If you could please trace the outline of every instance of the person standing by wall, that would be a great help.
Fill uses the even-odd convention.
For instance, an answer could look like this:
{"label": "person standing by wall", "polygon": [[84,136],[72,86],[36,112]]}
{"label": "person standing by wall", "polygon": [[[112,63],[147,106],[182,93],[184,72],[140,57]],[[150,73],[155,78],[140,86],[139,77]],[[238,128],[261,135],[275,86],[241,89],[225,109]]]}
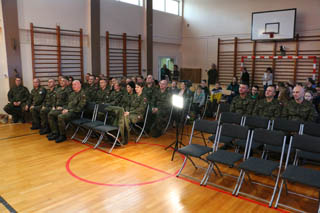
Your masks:
{"label": "person standing by wall", "polygon": [[245,84],[249,86],[250,84],[250,77],[246,67],[243,67],[240,79],[240,83],[243,84]]}
{"label": "person standing by wall", "polygon": [[264,92],[267,88],[267,87],[273,84],[273,79],[272,68],[270,67],[268,67],[265,72],[263,76],[262,82],[263,80]]}
{"label": "person standing by wall", "polygon": [[210,89],[210,84],[214,84],[213,85],[218,81],[218,71],[216,67],[216,64],[213,63],[211,66],[211,69],[207,71],[208,77],[208,86]]}

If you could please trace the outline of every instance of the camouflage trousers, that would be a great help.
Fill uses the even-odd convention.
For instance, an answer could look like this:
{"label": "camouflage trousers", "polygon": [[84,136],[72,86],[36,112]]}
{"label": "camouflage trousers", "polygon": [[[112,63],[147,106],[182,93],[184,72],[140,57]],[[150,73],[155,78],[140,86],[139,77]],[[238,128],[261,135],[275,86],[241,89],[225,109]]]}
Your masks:
{"label": "camouflage trousers", "polygon": [[40,127],[40,114],[41,106],[33,106],[30,110],[32,117],[32,126],[39,127]]}
{"label": "camouflage trousers", "polygon": [[162,135],[165,128],[168,122],[168,121],[170,114],[170,109],[160,109],[155,113],[150,113],[150,118],[147,123],[150,130],[150,133],[152,137],[158,137]]}
{"label": "camouflage trousers", "polygon": [[65,114],[62,114],[62,110],[51,110],[49,113],[48,118],[52,134],[61,135],[65,136],[66,134],[66,126],[69,121],[79,116],[79,113],[69,112]]}
{"label": "camouflage trousers", "polygon": [[15,106],[11,103],[9,103],[3,108],[5,112],[13,116],[12,117],[12,118],[14,122],[18,122],[19,119],[24,120],[25,109],[24,111],[24,109],[25,105]]}
{"label": "camouflage trousers", "polygon": [[130,124],[134,124],[143,120],[143,117],[136,114],[129,114],[128,116],[124,116],[124,113],[125,111],[123,107],[120,107],[112,106],[112,110],[115,114],[116,119],[117,117],[118,124],[122,138],[123,143],[124,142],[127,142],[130,137],[130,133],[131,129]]}
{"label": "camouflage trousers", "polygon": [[49,128],[49,126],[48,115],[51,110],[51,107],[42,107],[40,111],[41,129],[42,128]]}

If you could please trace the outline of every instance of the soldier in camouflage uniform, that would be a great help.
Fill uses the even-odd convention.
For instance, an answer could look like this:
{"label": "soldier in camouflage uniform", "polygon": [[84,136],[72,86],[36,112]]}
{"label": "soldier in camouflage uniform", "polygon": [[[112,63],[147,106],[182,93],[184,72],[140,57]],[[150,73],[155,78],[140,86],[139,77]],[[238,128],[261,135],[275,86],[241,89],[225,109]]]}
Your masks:
{"label": "soldier in camouflage uniform", "polygon": [[96,96],[96,94],[98,90],[97,84],[96,86],[95,81],[95,76],[91,75],[89,78],[88,85],[86,89],[84,90],[86,94],[87,98],[87,101],[90,102],[95,102]]}
{"label": "soldier in camouflage uniform", "polygon": [[59,116],[53,118],[52,123],[52,131],[53,133],[57,133],[59,128],[59,134],[55,134],[47,139],[51,140],[55,140],[57,144],[66,140],[66,124],[71,120],[77,117],[80,117],[82,111],[86,105],[87,101],[86,100],[86,96],[85,91],[81,89],[81,85],[80,81],[76,80],[74,80],[72,84],[73,90],[68,99],[68,106],[62,110],[62,113],[58,115]]}
{"label": "soldier in camouflage uniform", "polygon": [[101,79],[99,83],[100,85],[100,87],[98,91],[97,90],[96,99],[96,103],[99,104],[107,103],[108,100],[111,92],[109,87],[107,87],[107,83],[106,79]]}
{"label": "soldier in camouflage uniform", "polygon": [[25,111],[31,110],[30,111],[32,115],[32,125],[31,129],[33,130],[40,129],[40,111],[44,100],[46,95],[46,89],[40,85],[40,79],[35,78],[33,81],[33,87],[34,87],[31,91],[27,105],[25,107]]}
{"label": "soldier in camouflage uniform", "polygon": [[271,86],[268,86],[265,92],[265,99],[258,100],[258,101],[255,106],[252,114],[256,116],[260,116],[265,117],[272,120],[276,118],[280,117],[281,113],[281,107],[279,101],[273,97],[276,95],[276,90],[275,86],[269,85]]}
{"label": "soldier in camouflage uniform", "polygon": [[8,97],[9,103],[4,107],[4,111],[11,115],[12,115],[12,122],[17,123],[20,119],[23,123],[24,121],[24,114],[25,106],[27,103],[29,96],[29,92],[27,88],[22,85],[22,80],[20,77],[16,77],[15,82],[16,86],[10,89],[8,93]]}
{"label": "soldier in camouflage uniform", "polygon": [[152,113],[150,117],[150,121],[148,118],[148,124],[149,122],[151,136],[156,137],[157,137],[161,136],[166,125],[167,124],[170,113],[171,105],[170,101],[171,99],[171,95],[167,87],[167,82],[166,80],[162,80],[161,82],[160,80],[160,88],[156,90],[154,94],[153,93],[153,98],[151,102],[151,107]]}
{"label": "soldier in camouflage uniform", "polygon": [[143,90],[144,95],[146,96],[149,102],[148,104],[151,104],[151,101],[153,97],[153,95],[157,89],[154,85],[153,75],[152,77],[152,75],[148,75],[146,81],[146,85]]}
{"label": "soldier in camouflage uniform", "polygon": [[[48,82],[48,89],[46,95],[46,97],[43,103],[40,111],[41,129],[39,133],[42,135],[49,133],[50,131],[48,120],[48,115],[50,111],[51,111],[55,104],[56,99],[56,95],[55,80],[53,79],[49,79]],[[60,80],[61,82],[61,79]]]}
{"label": "soldier in camouflage uniform", "polygon": [[251,115],[252,111],[254,107],[254,103],[249,94],[248,93],[249,89],[248,90],[248,85],[244,84],[240,84],[239,91],[239,96],[234,97],[231,103],[230,112],[238,113],[242,115]]}
{"label": "soldier in camouflage uniform", "polygon": [[108,123],[115,126],[116,125],[118,125],[119,116],[119,112],[122,108],[123,104],[122,105],[122,101],[124,94],[124,93],[121,89],[120,85],[119,85],[118,81],[117,81],[113,83],[113,90],[110,94],[109,98],[107,100],[107,104],[109,104],[109,106],[107,108],[108,112],[109,110],[108,119]]}
{"label": "soldier in camouflage uniform", "polygon": [[61,114],[63,109],[67,108],[68,104],[68,98],[72,91],[69,90],[69,87],[67,87],[68,81],[66,77],[63,77],[61,81],[60,82],[60,87],[56,90],[55,101],[53,108],[51,110],[48,115],[48,120],[50,128],[52,132],[47,136],[49,138],[53,136],[54,135],[58,135],[58,131],[56,127],[54,132],[53,130],[55,123],[52,122],[56,120],[55,119],[57,116]]}
{"label": "soldier in camouflage uniform", "polygon": [[304,89],[302,86],[298,85],[293,89],[293,94],[294,100],[290,100],[288,104],[284,107],[282,113],[282,117],[289,120],[302,121],[300,122],[309,121],[314,121],[316,116],[316,112],[315,108],[312,103],[305,100],[304,99]]}
{"label": "soldier in camouflage uniform", "polygon": [[131,95],[130,100],[131,101],[124,102],[127,104],[121,109],[124,109],[119,111],[119,126],[122,138],[122,144],[127,144],[128,142],[128,138],[130,138],[130,124],[134,124],[138,122],[143,121],[146,108],[147,104],[147,99],[143,94],[143,84],[141,83],[137,83],[135,87],[136,94]]}

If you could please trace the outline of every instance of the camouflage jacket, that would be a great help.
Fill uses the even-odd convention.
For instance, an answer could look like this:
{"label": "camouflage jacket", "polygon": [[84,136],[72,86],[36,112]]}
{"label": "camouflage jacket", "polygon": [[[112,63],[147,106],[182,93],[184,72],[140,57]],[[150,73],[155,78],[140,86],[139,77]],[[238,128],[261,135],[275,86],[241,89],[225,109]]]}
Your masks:
{"label": "camouflage jacket", "polygon": [[141,120],[144,116],[147,104],[147,99],[145,95],[143,94],[142,93],[139,97],[137,94],[133,94],[132,96],[132,100],[129,106],[126,106],[125,112],[126,111],[128,111],[131,115],[135,115],[139,117]]}
{"label": "camouflage jacket", "polygon": [[282,117],[289,120],[304,121],[314,121],[314,120],[316,116],[316,112],[315,108],[313,104],[309,102],[304,100],[301,104],[298,103],[294,100],[290,100],[288,104],[283,109],[282,113]]}
{"label": "camouflage jacket", "polygon": [[268,118],[273,120],[274,119],[280,117],[281,113],[281,106],[278,100],[277,99],[273,99],[271,102],[267,102],[267,100],[265,99],[260,99],[262,100],[258,100],[255,106],[252,114],[256,116],[260,116]]}
{"label": "camouflage jacket", "polygon": [[30,106],[38,106],[42,105],[43,101],[44,101],[46,94],[46,90],[45,88],[40,86],[39,88],[35,89],[35,88],[31,90],[31,93],[29,97],[28,104]]}
{"label": "camouflage jacket", "polygon": [[155,89],[152,99],[150,103],[151,103],[151,108],[168,109],[170,109],[172,105],[171,102],[171,94],[167,88],[163,93],[160,89]]}
{"label": "camouflage jacket", "polygon": [[110,93],[111,93],[109,88],[107,88],[103,90],[101,88],[97,91],[96,96],[96,103],[100,104],[103,103],[107,103],[108,99],[109,99]]}
{"label": "camouflage jacket", "polygon": [[115,106],[120,106],[122,101],[123,94],[123,90],[122,92],[121,90],[117,92],[118,91],[113,90],[115,91],[112,91],[109,97],[108,102],[110,105]]}
{"label": "camouflage jacket", "polygon": [[156,93],[154,92],[158,89],[154,86],[150,87],[145,86],[143,89],[143,93],[150,103],[152,101],[153,95]]}
{"label": "camouflage jacket", "polygon": [[56,88],[51,89],[53,90],[48,89],[46,95],[45,99],[42,105],[43,107],[47,107],[49,108],[54,107],[56,99]]}
{"label": "camouflage jacket", "polygon": [[251,115],[254,106],[254,102],[248,94],[245,98],[241,98],[240,95],[235,97],[234,97],[231,104],[230,111],[231,112],[238,113],[242,115]]}
{"label": "camouflage jacket", "polygon": [[56,96],[55,107],[61,107],[66,108],[68,104],[68,98],[70,93],[71,93],[69,89],[67,87],[61,88],[63,87],[58,87],[60,88],[56,89]]}
{"label": "camouflage jacket", "polygon": [[135,98],[135,93],[130,94],[128,92],[124,93],[124,94],[122,98],[121,105],[124,109],[125,111],[129,111],[130,107],[133,103]]}
{"label": "camouflage jacket", "polygon": [[84,90],[81,89],[79,92],[75,92],[73,91],[69,96],[68,100],[68,104],[67,108],[69,112],[79,113],[83,110],[86,105],[87,101],[86,95],[84,91]]}
{"label": "camouflage jacket", "polygon": [[98,88],[94,83],[92,86],[88,85],[90,86],[86,87],[87,88],[83,90],[85,91],[87,97],[87,101],[90,102],[95,102],[96,100],[96,96],[98,89]]}
{"label": "camouflage jacket", "polygon": [[14,103],[12,102],[17,102],[26,103],[28,101],[29,97],[29,92],[27,88],[21,85],[18,87],[16,87],[16,86],[10,89],[8,93],[8,98],[9,102]]}

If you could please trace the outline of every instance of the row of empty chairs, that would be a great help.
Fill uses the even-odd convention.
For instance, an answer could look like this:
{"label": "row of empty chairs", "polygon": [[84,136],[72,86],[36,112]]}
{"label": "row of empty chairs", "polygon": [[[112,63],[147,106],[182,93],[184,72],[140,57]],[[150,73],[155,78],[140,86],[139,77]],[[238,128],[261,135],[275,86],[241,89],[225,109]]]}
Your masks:
{"label": "row of empty chairs", "polygon": [[[236,168],[239,172],[239,176],[234,176],[236,180],[234,187],[231,189],[216,184],[210,183],[216,186],[232,191],[232,195],[244,194],[249,197],[268,202],[270,208],[273,204],[278,192],[278,196],[275,203],[274,207],[282,206],[297,211],[301,211],[290,206],[280,203],[280,198],[286,194],[282,192],[283,186],[285,186],[286,193],[299,194],[288,190],[287,181],[306,185],[320,189],[320,172],[318,167],[314,165],[310,168],[298,163],[300,159],[305,159],[320,162],[320,125],[313,123],[302,123],[294,121],[289,121],[280,119],[270,120],[263,118],[251,116],[242,116],[235,113],[223,112],[217,121],[197,120],[194,122],[190,139],[189,144],[177,151],[186,156],[177,176],[181,175],[181,173],[188,159],[189,159],[196,168],[199,168],[191,158],[197,158],[209,164],[207,169],[199,185],[206,185],[211,175],[215,173],[216,177],[233,176],[231,174],[223,174],[219,166],[221,164],[225,165],[231,168]],[[248,179],[249,183],[257,184],[273,189],[270,200],[266,200],[241,191],[246,176]],[[209,140],[213,141],[212,147],[210,147],[193,142],[193,136],[195,131],[211,134]],[[260,181],[254,181],[250,174],[272,177],[274,181],[273,185],[264,184]],[[220,143],[228,144],[235,147],[235,151],[228,149],[221,149]],[[267,154],[271,152],[277,152],[271,157]],[[316,198],[301,195],[314,200]],[[253,156],[253,150],[257,150]],[[318,212],[320,212],[320,206],[318,206]]]}

